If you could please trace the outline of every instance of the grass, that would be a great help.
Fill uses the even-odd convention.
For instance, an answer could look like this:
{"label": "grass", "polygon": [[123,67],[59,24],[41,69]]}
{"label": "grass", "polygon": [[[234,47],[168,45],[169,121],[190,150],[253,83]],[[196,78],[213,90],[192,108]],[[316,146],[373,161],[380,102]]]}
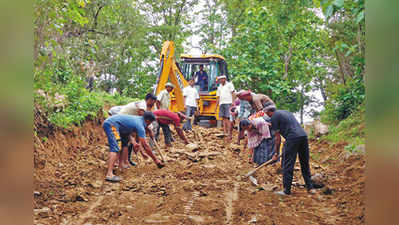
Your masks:
{"label": "grass", "polygon": [[356,151],[357,146],[365,144],[365,107],[361,105],[358,110],[351,115],[347,118],[339,122],[338,124],[329,126],[329,131],[328,135],[322,137],[321,140],[326,140],[332,144],[340,143],[344,142],[347,143],[345,150],[352,152]]}

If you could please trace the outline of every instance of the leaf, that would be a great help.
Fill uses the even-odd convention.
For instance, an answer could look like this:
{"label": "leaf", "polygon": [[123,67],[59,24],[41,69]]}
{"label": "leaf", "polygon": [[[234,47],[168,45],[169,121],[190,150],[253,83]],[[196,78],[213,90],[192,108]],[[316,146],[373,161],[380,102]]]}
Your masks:
{"label": "leaf", "polygon": [[346,52],[345,57],[347,57],[353,52],[352,49],[350,49]]}
{"label": "leaf", "polygon": [[361,22],[364,18],[364,11],[362,11],[357,15],[356,22],[357,24]]}
{"label": "leaf", "polygon": [[327,19],[332,16],[333,10],[333,5],[330,5],[326,8],[325,15]]}
{"label": "leaf", "polygon": [[339,8],[343,7],[344,4],[344,0],[335,0],[333,4]]}

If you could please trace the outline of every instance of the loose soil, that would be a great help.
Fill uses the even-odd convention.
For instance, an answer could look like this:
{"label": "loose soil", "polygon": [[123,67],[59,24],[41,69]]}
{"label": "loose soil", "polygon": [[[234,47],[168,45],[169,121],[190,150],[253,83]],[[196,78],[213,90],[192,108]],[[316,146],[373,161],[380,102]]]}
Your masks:
{"label": "loose soil", "polygon": [[107,140],[101,126],[102,120],[87,121],[82,127],[66,130],[59,130],[52,132],[42,131],[47,137],[34,137],[34,224],[252,224],[365,224],[365,214],[364,192],[365,186],[365,155],[348,155],[344,150],[344,144],[331,146],[324,142],[311,141],[311,172],[321,174],[325,188],[312,195],[307,193],[303,184],[298,161],[295,168],[292,195],[287,197],[276,196],[273,191],[282,189],[282,175],[278,173],[279,163],[262,168],[255,173],[259,186],[255,187],[244,175],[254,167],[248,163],[248,153],[232,143],[226,143],[218,134],[222,131],[215,128],[194,127],[196,134],[190,133],[186,134],[189,140],[198,144],[200,149],[187,149],[176,135],[174,146],[168,149],[160,142],[167,160],[165,168],[158,169],[153,162],[140,159],[138,165],[123,171],[115,171],[124,179],[119,183],[111,183],[104,181],[108,153]]}

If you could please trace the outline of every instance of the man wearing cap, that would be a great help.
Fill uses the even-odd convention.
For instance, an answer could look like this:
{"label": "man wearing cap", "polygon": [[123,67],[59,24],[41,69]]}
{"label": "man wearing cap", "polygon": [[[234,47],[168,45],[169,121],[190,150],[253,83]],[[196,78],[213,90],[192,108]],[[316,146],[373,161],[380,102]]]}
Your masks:
{"label": "man wearing cap", "polygon": [[217,101],[217,105],[219,105],[219,117],[223,119],[223,126],[224,134],[228,134],[228,139],[232,140],[232,134],[230,126],[231,126],[230,117],[230,108],[233,102],[234,85],[230,82],[226,82],[226,76],[223,75],[218,77],[218,82],[220,82],[220,84],[217,90],[217,94],[216,95],[218,96]]}
{"label": "man wearing cap", "polygon": [[156,103],[157,109],[164,109],[168,110],[170,105],[170,94],[174,88],[174,85],[171,83],[169,82],[165,84],[165,89],[163,90],[158,94]]}
{"label": "man wearing cap", "polygon": [[276,110],[275,105],[268,105],[264,110],[266,114],[270,117],[272,126],[271,129],[275,131],[275,151],[272,159],[277,160],[281,142],[281,138],[280,133],[286,140],[283,148],[282,155],[283,181],[284,190],[276,192],[276,194],[283,195],[291,195],[291,186],[293,177],[294,165],[298,154],[301,167],[301,171],[308,191],[310,193],[314,193],[311,177],[309,162],[309,150],[307,134],[298,122],[292,113],[285,110]]}
{"label": "man wearing cap", "polygon": [[[171,143],[172,139],[171,132],[169,126],[169,124],[173,124],[177,133],[178,133],[179,137],[183,140],[185,144],[189,143],[184,134],[181,127],[181,120],[186,118],[186,116],[180,112],[176,113],[166,110],[160,109],[162,110],[156,110],[153,112],[160,127],[162,127],[163,132],[166,146],[171,147]],[[160,135],[158,131],[157,136]]]}
{"label": "man wearing cap", "polygon": [[[162,168],[164,164],[158,160],[152,152],[150,147],[147,142],[145,138],[145,134],[148,129],[148,125],[152,123],[155,119],[154,113],[150,112],[145,112],[142,116],[118,115],[112,116],[106,119],[103,124],[103,128],[107,136],[110,149],[108,161],[108,167],[106,176],[105,180],[113,182],[119,182],[121,178],[113,174],[113,167],[116,160],[117,160],[118,153],[122,148],[122,152],[119,158],[120,168],[125,168],[126,166],[128,152],[127,151],[127,146],[132,133],[134,132],[137,133],[138,139],[140,143],[144,148],[146,152],[153,160],[157,164],[158,168]],[[135,142],[131,140],[130,141]]]}

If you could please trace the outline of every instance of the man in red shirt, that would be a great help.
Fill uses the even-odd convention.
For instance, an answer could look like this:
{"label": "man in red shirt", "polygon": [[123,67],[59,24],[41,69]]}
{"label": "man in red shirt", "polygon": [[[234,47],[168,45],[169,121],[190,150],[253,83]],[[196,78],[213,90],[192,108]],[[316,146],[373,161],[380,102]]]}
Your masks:
{"label": "man in red shirt", "polygon": [[178,133],[179,137],[183,140],[185,144],[189,143],[184,134],[182,130],[182,128],[181,119],[185,119],[186,117],[184,114],[180,113],[175,113],[168,110],[162,109],[161,110],[157,110],[153,112],[156,117],[156,119],[163,131],[165,140],[165,144],[169,147],[171,147],[171,132],[169,126],[169,124],[173,124],[177,133]]}

